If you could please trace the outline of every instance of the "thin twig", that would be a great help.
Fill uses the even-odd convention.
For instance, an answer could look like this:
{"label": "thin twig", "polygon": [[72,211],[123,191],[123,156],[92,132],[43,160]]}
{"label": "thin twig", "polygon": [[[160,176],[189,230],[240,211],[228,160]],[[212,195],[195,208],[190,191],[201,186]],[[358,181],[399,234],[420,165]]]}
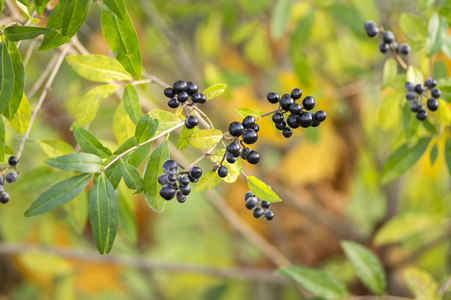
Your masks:
{"label": "thin twig", "polygon": [[35,252],[48,254],[69,259],[100,263],[105,263],[111,265],[115,265],[155,271],[159,271],[171,273],[196,273],[219,278],[230,279],[241,279],[252,280],[282,284],[290,284],[289,280],[283,277],[279,276],[273,274],[272,270],[251,268],[217,268],[195,265],[165,263],[160,261],[150,260],[146,257],[142,256],[118,255],[111,255],[100,256],[97,252],[89,251],[82,251],[65,248],[53,248],[43,247],[25,244],[10,244],[0,243],[0,253],[14,255],[18,254]]}
{"label": "thin twig", "polygon": [[56,64],[58,59],[58,55],[54,55],[48,64],[46,68],[41,74],[40,76],[31,89],[27,96],[29,99],[33,97],[35,93],[39,90],[42,85],[47,77],[54,68]]}
{"label": "thin twig", "polygon": [[446,291],[448,291],[451,287],[451,275],[447,280],[444,285],[440,287],[439,291],[439,295],[444,295]]}
{"label": "thin twig", "polygon": [[170,85],[166,83],[157,77],[152,75],[144,74],[142,74],[142,77],[147,78],[151,80],[151,82],[154,82],[158,84],[162,87],[165,88],[170,86]]}
{"label": "thin twig", "polygon": [[33,52],[35,46],[37,42],[37,39],[33,39],[30,43],[23,61],[24,67],[25,68],[26,68],[30,59],[31,55]]}
{"label": "thin twig", "polygon": [[118,160],[120,159],[127,154],[137,149],[142,146],[154,141],[155,140],[167,134],[184,125],[184,122],[180,122],[180,123],[168,129],[153,137],[148,140],[133,147],[123,152],[118,155],[100,171],[97,173],[101,174],[102,173]]}
{"label": "thin twig", "polygon": [[22,154],[26,140],[28,139],[33,124],[38,112],[42,105],[54,79],[64,59],[66,54],[72,45],[66,44],[62,50],[54,67],[52,72],[49,77],[39,99],[33,112],[30,118],[29,124],[27,129],[22,139],[16,156],[19,158]]}

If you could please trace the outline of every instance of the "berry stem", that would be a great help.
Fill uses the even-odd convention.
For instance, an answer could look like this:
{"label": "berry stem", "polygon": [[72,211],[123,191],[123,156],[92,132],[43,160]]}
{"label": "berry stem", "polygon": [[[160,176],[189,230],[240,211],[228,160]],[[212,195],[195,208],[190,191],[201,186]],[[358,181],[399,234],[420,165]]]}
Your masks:
{"label": "berry stem", "polygon": [[261,118],[268,116],[274,113],[281,112],[285,111],[284,110],[280,108],[279,109],[265,113],[261,115]]}
{"label": "berry stem", "polygon": [[[393,56],[397,62],[400,67],[406,71],[407,71],[408,67],[408,66],[404,61],[399,55],[396,51],[392,45],[391,43],[389,46],[389,48],[390,48],[393,55]],[[383,27],[381,26],[379,30],[380,30],[380,33],[385,33],[385,31]]]}
{"label": "berry stem", "polygon": [[206,152],[193,162],[187,167],[187,171],[188,170],[199,162],[206,157],[210,155],[217,146],[222,140],[221,141],[216,143]]}
{"label": "berry stem", "polygon": [[118,155],[100,171],[99,170],[98,175],[102,173],[118,160],[120,159],[127,154],[137,149],[142,146],[151,142],[171,132],[180,127],[184,126],[184,122],[180,122],[180,123],[168,129],[153,137],[148,140],[129,149],[123,152]]}
{"label": "berry stem", "polygon": [[196,106],[194,105],[193,104],[192,108],[199,113],[202,117],[203,118],[208,122],[210,128],[213,129],[214,127],[211,121],[205,113]]}

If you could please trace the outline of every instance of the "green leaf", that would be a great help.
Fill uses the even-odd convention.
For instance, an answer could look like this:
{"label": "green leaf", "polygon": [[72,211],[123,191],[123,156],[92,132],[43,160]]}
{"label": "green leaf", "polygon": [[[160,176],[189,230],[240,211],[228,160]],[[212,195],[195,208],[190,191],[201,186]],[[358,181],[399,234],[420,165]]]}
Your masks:
{"label": "green leaf", "polygon": [[80,101],[77,108],[76,115],[76,119],[75,124],[81,127],[87,125],[93,121],[97,113],[99,106],[100,101],[106,98],[114,93],[120,86],[107,84],[105,85],[97,86],[89,91],[83,97]]}
{"label": "green leaf", "polygon": [[47,4],[50,0],[35,0],[34,2],[35,8],[38,14],[42,16],[42,14]]}
{"label": "green leaf", "polygon": [[167,159],[169,159],[170,152],[169,151],[169,146],[167,140],[166,140],[156,147],[152,153],[146,165],[143,178],[144,184],[144,192],[145,198],[150,207],[155,211],[160,213],[164,211],[166,200],[162,198],[159,194],[160,186],[157,179],[163,172],[161,168],[161,164]]}
{"label": "green leaf", "polygon": [[382,78],[381,89],[384,89],[394,82],[396,78],[398,71],[398,67],[396,62],[394,58],[390,57],[392,58],[387,59],[384,65]]}
{"label": "green leaf", "polygon": [[115,155],[122,154],[120,153],[124,152],[137,145],[137,143],[134,137],[135,136],[132,136],[120,145],[113,153]]}
{"label": "green leaf", "polygon": [[129,189],[136,190],[136,193],[140,193],[143,189],[144,183],[139,172],[135,167],[128,163],[122,160],[121,161],[123,166],[122,170],[122,174],[125,183]]}
{"label": "green leaf", "polygon": [[0,15],[2,12],[4,4],[4,0],[0,0]]}
{"label": "green leaf", "polygon": [[134,28],[131,20],[127,12],[124,11],[124,19],[118,19],[116,15],[112,13],[105,4],[103,7],[101,18],[101,26],[103,34],[108,45],[117,59],[125,69],[137,79],[141,78],[141,65],[142,61],[138,37]]}
{"label": "green leaf", "polygon": [[124,90],[123,97],[124,106],[127,113],[132,121],[133,121],[136,125],[142,114],[141,107],[141,106],[139,102],[139,96],[136,90],[133,85],[129,84],[127,84]]}
{"label": "green leaf", "polygon": [[444,37],[447,33],[448,25],[447,21],[445,17],[440,15],[436,12],[434,12],[431,17],[429,21],[427,36],[426,53],[427,56],[430,56],[435,53],[439,51],[443,45]]}
{"label": "green leaf", "polygon": [[104,0],[104,4],[118,17],[123,20],[126,18],[126,9],[125,5],[124,0]]}
{"label": "green leaf", "polygon": [[426,23],[423,19],[414,15],[410,14],[403,13],[400,17],[400,27],[406,37],[410,40],[416,41],[420,41],[425,39],[427,34],[426,27],[427,29]]}
{"label": "green leaf", "polygon": [[435,165],[434,164],[436,161],[438,154],[438,148],[437,143],[434,143],[434,144],[430,152],[430,161],[431,165]]}
{"label": "green leaf", "polygon": [[100,254],[108,253],[111,251],[113,243],[117,233],[118,227],[118,205],[114,189],[110,182],[106,179],[104,174],[102,172],[95,182],[89,196],[89,217],[92,228],[92,233],[98,250]]}
{"label": "green leaf", "polygon": [[209,190],[213,188],[219,184],[222,180],[217,174],[217,173],[212,170],[210,170],[210,171],[203,175],[195,185],[194,190],[194,191],[201,192]]}
{"label": "green leaf", "polygon": [[191,145],[197,148],[206,149],[213,147],[216,144],[220,142],[223,136],[222,132],[220,130],[216,129],[203,129],[205,130],[200,130],[196,132],[191,135],[189,140]]}
{"label": "green leaf", "polygon": [[134,197],[130,197],[128,190],[122,186],[119,186],[117,195],[118,199],[119,222],[121,226],[120,228],[124,233],[126,237],[131,244],[136,244],[137,241],[138,231],[137,221],[135,216],[135,212],[136,206]]}
{"label": "green leaf", "polygon": [[239,115],[244,118],[247,116],[254,116],[254,117],[256,121],[260,120],[263,113],[261,110],[256,109],[244,108],[239,108],[241,109],[236,109],[235,112]]}
{"label": "green leaf", "polygon": [[19,105],[19,107],[12,120],[8,120],[11,126],[15,130],[21,135],[25,134],[26,131],[29,125],[31,114],[30,106],[28,101],[24,94],[23,93],[22,99]]}
{"label": "green leaf", "polygon": [[56,207],[69,201],[76,197],[85,187],[89,182],[91,180],[92,174],[81,174],[58,183],[54,185],[49,189],[40,195],[30,206],[25,212],[24,216],[28,217],[45,213]]}
{"label": "green leaf", "polygon": [[128,155],[126,161],[132,165],[132,166],[137,167],[146,159],[152,147],[153,142],[151,142],[141,146]]}
{"label": "green leaf", "polygon": [[402,242],[413,236],[424,233],[436,227],[441,220],[437,215],[428,213],[406,213],[402,214],[398,214],[391,219],[380,228],[374,238],[374,244],[380,246]]}
{"label": "green leaf", "polygon": [[117,141],[119,144],[123,144],[126,141],[131,137],[134,137],[136,127],[135,125],[128,115],[125,110],[124,103],[122,100],[117,107],[116,111],[113,118],[113,131]]}
{"label": "green leaf", "polygon": [[81,235],[85,228],[88,217],[88,197],[86,192],[82,191],[79,195],[76,196],[73,200],[66,203],[63,207],[66,213],[67,220],[72,227],[77,233]]}
{"label": "green leaf", "polygon": [[86,173],[93,173],[101,171],[103,167],[103,163],[101,158],[96,155],[88,153],[74,153],[48,159],[44,161],[44,162],[53,167],[67,171]]}
{"label": "green leaf", "polygon": [[386,278],[385,273],[379,260],[371,251],[361,245],[351,241],[342,241],[341,245],[344,251],[355,271],[357,276],[361,279],[364,284],[373,292],[377,294],[381,294],[385,292],[386,286]]}
{"label": "green leaf", "polygon": [[32,26],[12,26],[5,28],[4,33],[7,39],[12,42],[16,42],[22,40],[33,39],[39,36],[40,35],[45,34],[53,30],[53,29],[49,28],[45,28]]}
{"label": "green leaf", "polygon": [[31,17],[30,13],[29,8],[31,5],[25,1],[20,0],[16,0],[16,3],[18,7],[22,10],[33,23],[37,23],[41,20]]}
{"label": "green leaf", "polygon": [[[110,166],[104,172],[106,177],[110,182],[115,190],[118,186],[122,178],[122,174],[123,166],[121,162],[121,160],[117,160]],[[112,160],[106,160],[105,164],[109,163]]]}
{"label": "green leaf", "polygon": [[149,116],[151,115],[145,114],[140,118],[137,124],[135,132],[135,140],[140,144],[152,138],[155,134],[158,128],[158,123],[159,125],[158,119],[154,119]]}
{"label": "green leaf", "polygon": [[284,32],[289,20],[291,7],[291,0],[278,0],[274,9],[274,12],[271,19],[271,26],[270,28],[271,32],[271,36],[273,40],[277,40],[281,37]]}
{"label": "green leaf", "polygon": [[451,177],[451,139],[447,139],[446,142],[444,151],[446,166],[447,164],[448,171]]}
{"label": "green leaf", "polygon": [[313,295],[322,299],[341,299],[350,294],[349,293],[345,286],[324,271],[306,268],[302,267],[291,266],[278,269],[277,273],[293,280],[300,285],[307,291]]}
{"label": "green leaf", "polygon": [[420,70],[410,65],[408,68],[406,75],[407,76],[406,81],[410,81],[416,84],[423,84],[424,80],[423,76]]}
{"label": "green leaf", "polygon": [[0,44],[0,52],[1,66],[0,70],[1,72],[0,77],[1,75],[0,81],[1,85],[0,94],[0,112],[3,112],[7,107],[10,101],[13,94],[15,82],[15,76],[12,61],[8,49],[7,41]]}
{"label": "green leaf", "polygon": [[7,119],[11,120],[14,116],[17,111],[24,96],[24,92],[25,74],[24,66],[19,52],[15,43],[10,41],[8,48],[12,63],[14,74],[14,84],[13,93],[7,107],[3,112],[3,113]]}
{"label": "green leaf", "polygon": [[437,300],[442,299],[437,293],[439,286],[437,282],[432,275],[427,272],[420,269],[414,268],[409,268],[404,271],[404,278],[408,286],[410,291],[415,295],[415,300]]}
{"label": "green leaf", "polygon": [[269,202],[278,202],[282,201],[278,195],[274,192],[271,189],[271,188],[259,179],[253,176],[248,176],[248,186],[252,193],[257,197],[262,200]]}
{"label": "green leaf", "polygon": [[5,144],[6,146],[5,139],[5,127],[4,125],[3,118],[0,117],[0,161],[4,162],[5,150]]}
{"label": "green leaf", "polygon": [[[402,118],[404,131],[408,140],[411,137],[418,131],[419,123],[416,117],[416,113],[414,115],[410,109],[411,102],[406,101],[403,107]],[[390,115],[386,117],[390,118]]]}
{"label": "green leaf", "polygon": [[123,81],[132,80],[132,78],[117,60],[106,56],[93,54],[86,55],[71,55],[66,57],[66,60],[71,67],[72,67],[74,71],[84,78],[92,81],[99,82],[107,83],[113,81]]}
{"label": "green leaf", "polygon": [[[235,163],[232,164],[228,163],[225,159],[222,163],[222,165],[226,166],[228,170],[228,174],[226,177],[222,178],[222,180],[228,183],[232,183],[236,181],[241,174],[242,170],[242,167],[241,160],[237,159]],[[210,157],[213,163],[220,163],[224,155],[225,151],[225,149],[222,149],[215,151]]]}
{"label": "green leaf", "polygon": [[45,153],[47,156],[51,157],[60,156],[72,153],[74,152],[74,150],[71,145],[61,140],[36,140],[36,141]]}
{"label": "green leaf", "polygon": [[219,96],[222,95],[227,87],[227,85],[222,83],[218,83],[220,84],[215,84],[207,88],[203,93],[206,96],[207,100],[210,100]]}
{"label": "green leaf", "polygon": [[420,122],[423,126],[429,133],[433,135],[437,135],[438,132],[436,127],[427,119],[421,122]]}
{"label": "green leaf", "polygon": [[89,153],[94,154],[102,158],[107,158],[112,155],[112,152],[107,148],[93,135],[83,128],[73,125],[73,133],[75,138],[77,142],[80,146],[83,151]]}
{"label": "green leaf", "polygon": [[38,49],[42,51],[49,50],[67,43],[79,29],[83,23],[87,15],[92,0],[60,0],[49,16],[46,27],[56,29],[44,35],[45,36],[42,43]]}
{"label": "green leaf", "polygon": [[159,124],[158,131],[163,131],[168,129],[180,123],[180,119],[176,117],[173,113],[167,111],[156,109],[152,109],[148,114],[153,118],[158,120]]}
{"label": "green leaf", "polygon": [[415,145],[410,145],[407,143],[404,144],[397,149],[390,155],[383,168],[381,176],[381,181],[383,185],[395,179],[401,175],[414,165],[421,157],[427,148],[431,139],[432,138],[420,138]]}
{"label": "green leaf", "polygon": [[200,130],[199,129],[197,126],[191,129],[189,129],[184,126],[183,125],[179,138],[178,142],[177,147],[178,150],[182,150],[186,148],[190,143],[189,139],[192,134]]}

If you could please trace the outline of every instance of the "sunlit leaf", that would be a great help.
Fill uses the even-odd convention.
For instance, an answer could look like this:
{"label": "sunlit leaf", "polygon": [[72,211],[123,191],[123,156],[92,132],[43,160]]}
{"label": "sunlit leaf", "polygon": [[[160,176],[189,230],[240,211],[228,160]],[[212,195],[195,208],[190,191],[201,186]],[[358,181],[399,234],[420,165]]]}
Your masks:
{"label": "sunlit leaf", "polygon": [[122,81],[131,80],[132,78],[118,62],[118,61],[112,58],[106,56],[93,54],[89,54],[87,55],[71,55],[66,57],[66,60],[71,67],[81,76],[89,80],[97,82],[102,82],[107,83],[113,81]]}
{"label": "sunlit leaf", "polygon": [[394,58],[390,58],[388,59],[387,59],[384,65],[382,76],[381,90],[387,87],[395,81],[398,71],[398,67],[396,62]]}
{"label": "sunlit leaf", "polygon": [[96,155],[88,153],[74,153],[48,159],[44,161],[44,162],[51,166],[62,170],[76,172],[88,173],[92,173],[99,172],[103,167],[103,163],[101,158]]}
{"label": "sunlit leaf", "polygon": [[439,287],[437,282],[430,273],[416,268],[409,268],[404,271],[404,278],[408,286],[410,291],[415,295],[415,300],[437,300],[442,298],[437,294]]}
{"label": "sunlit leaf", "polygon": [[18,109],[14,116],[13,120],[9,120],[10,126],[20,134],[23,135],[26,131],[29,125],[30,120],[31,116],[30,106],[28,101],[24,93]]}
{"label": "sunlit leaf", "polygon": [[182,150],[186,148],[190,143],[189,144],[189,139],[191,135],[199,130],[198,126],[197,126],[193,128],[189,129],[184,126],[183,125],[179,138],[178,142],[177,147],[178,150]]}
{"label": "sunlit leaf", "polygon": [[125,5],[124,0],[104,0],[104,2],[103,2],[115,15],[121,19],[127,18],[126,17],[126,9]]}
{"label": "sunlit leaf", "polygon": [[236,109],[235,112],[239,115],[244,118],[247,116],[254,116],[254,117],[256,121],[260,120],[263,113],[261,110],[256,109],[244,108],[239,108],[241,109]]}
{"label": "sunlit leaf", "polygon": [[10,54],[8,50],[8,42],[4,42],[0,44],[1,73],[0,76],[1,89],[0,87],[0,112],[3,112],[7,107],[10,101],[13,94],[15,82],[15,78],[13,66]]}
{"label": "sunlit leaf", "polygon": [[102,158],[106,158],[112,155],[111,151],[107,148],[93,135],[83,128],[73,125],[73,133],[75,138],[77,142],[80,146],[85,152],[94,154]]}
{"label": "sunlit leaf", "polygon": [[399,20],[400,26],[401,29],[408,39],[416,41],[425,39],[427,32],[427,26],[425,20],[415,15],[410,14],[402,13]]}
{"label": "sunlit leaf", "polygon": [[71,145],[61,140],[36,140],[36,141],[40,146],[47,156],[52,157],[61,156],[67,154],[73,153],[75,151],[74,150]]}
{"label": "sunlit leaf", "polygon": [[144,182],[143,181],[139,172],[135,167],[128,163],[122,160],[122,166],[123,164],[122,172],[122,176],[123,178],[125,183],[129,189],[136,190],[136,193],[140,193],[143,189]]}
{"label": "sunlit leaf", "polygon": [[116,111],[113,120],[113,131],[116,139],[119,144],[123,144],[126,141],[131,137],[134,137],[135,131],[135,125],[128,115],[125,110],[124,103],[120,102],[116,109]]}
{"label": "sunlit leaf", "polygon": [[123,95],[124,106],[127,113],[132,121],[133,121],[136,125],[142,114],[141,110],[141,106],[139,102],[139,96],[136,90],[133,85],[129,84],[125,87]]}
{"label": "sunlit leaf", "polygon": [[217,173],[212,170],[210,170],[210,171],[203,175],[195,185],[194,189],[195,191],[200,192],[206,191],[211,189],[218,185],[222,180],[218,175]]}
{"label": "sunlit leaf", "polygon": [[49,28],[45,28],[32,26],[12,26],[5,28],[4,33],[6,37],[9,41],[14,42],[22,40],[33,39],[39,36],[40,35],[45,34],[53,30],[53,29]]}
{"label": "sunlit leaf", "polygon": [[431,17],[429,21],[427,36],[426,53],[429,56],[439,51],[443,45],[444,37],[447,33],[448,25],[447,21],[445,17],[440,15],[436,12],[434,12]]}
{"label": "sunlit leaf", "polygon": [[271,21],[271,35],[272,39],[277,40],[281,37],[284,32],[288,22],[289,18],[291,5],[291,1],[289,0],[278,0],[276,3],[273,13]]}
{"label": "sunlit leaf", "polygon": [[159,125],[158,119],[151,118],[147,113],[140,118],[137,124],[135,132],[135,140],[140,144],[152,138],[155,134],[158,128],[158,123]]}
{"label": "sunlit leaf", "polygon": [[196,132],[191,135],[189,141],[191,145],[197,148],[206,149],[213,147],[215,145],[220,142],[223,136],[222,132],[220,130],[216,129],[204,129]]}
{"label": "sunlit leaf", "polygon": [[222,95],[227,87],[227,85],[222,83],[218,83],[220,84],[215,84],[207,88],[203,93],[207,98],[207,100],[210,100],[219,96]]}
{"label": "sunlit leaf", "polygon": [[8,105],[3,112],[6,118],[10,120],[14,117],[17,111],[24,96],[24,92],[25,74],[24,66],[19,52],[15,43],[11,42],[8,47],[8,49],[12,62],[13,69],[14,73],[14,84],[13,93],[10,100]]}
{"label": "sunlit leaf", "polygon": [[[232,183],[236,181],[241,174],[242,168],[241,159],[236,159],[235,163],[231,164],[225,160],[222,163],[222,165],[226,166],[228,170],[228,174],[226,177],[222,178],[222,180],[228,183]],[[216,163],[220,163],[225,152],[225,149],[221,149],[214,152],[212,156],[210,156],[212,162]]]}
{"label": "sunlit leaf", "polygon": [[278,202],[282,201],[278,195],[273,191],[271,189],[269,186],[259,179],[253,176],[248,176],[248,186],[252,193],[257,197],[262,200],[269,202]]}
{"label": "sunlit leaf", "polygon": [[156,109],[154,109],[149,112],[150,116],[155,119],[158,119],[159,123],[158,131],[163,131],[168,129],[180,123],[180,119],[176,117],[173,113],[167,111]]}

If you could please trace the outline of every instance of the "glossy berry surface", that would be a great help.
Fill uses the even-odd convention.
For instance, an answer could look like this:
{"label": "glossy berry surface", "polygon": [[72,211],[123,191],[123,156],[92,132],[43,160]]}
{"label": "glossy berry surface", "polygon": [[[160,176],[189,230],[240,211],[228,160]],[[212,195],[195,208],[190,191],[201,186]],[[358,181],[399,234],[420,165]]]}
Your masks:
{"label": "glossy berry surface", "polygon": [[291,105],[289,109],[290,113],[295,115],[299,115],[300,114],[302,110],[302,106],[298,103],[295,103]]}
{"label": "glossy berry surface", "polygon": [[415,92],[411,91],[407,93],[406,96],[405,96],[408,101],[413,101],[417,98],[417,94]]}
{"label": "glossy berry surface", "polygon": [[427,112],[424,110],[420,110],[417,114],[417,119],[421,121],[424,121],[427,117]]}
{"label": "glossy berry surface", "polygon": [[12,167],[18,166],[17,165],[19,162],[18,158],[14,156],[10,156],[8,160],[8,164]]}
{"label": "glossy berry surface", "polygon": [[258,205],[259,202],[257,198],[253,196],[247,199],[245,203],[245,207],[250,210],[251,210],[255,209]]}
{"label": "glossy berry surface", "polygon": [[202,104],[206,103],[207,102],[207,98],[206,95],[205,95],[201,93],[200,95],[200,99],[199,103]]}
{"label": "glossy berry surface", "polygon": [[431,90],[432,89],[436,87],[436,80],[432,79],[433,78],[429,78],[425,80],[425,86],[429,89]]}
{"label": "glossy berry surface", "polygon": [[177,175],[174,173],[170,174],[169,175],[168,173],[167,178],[168,183],[174,184],[173,183],[177,182]]}
{"label": "glossy berry surface", "polygon": [[255,123],[253,127],[251,128],[257,133],[258,133],[260,129],[259,125]]}
{"label": "glossy berry surface", "polygon": [[249,163],[252,164],[257,164],[259,162],[260,158],[260,156],[258,152],[253,150],[251,151],[250,151],[246,158]]}
{"label": "glossy berry surface", "polygon": [[235,121],[231,123],[230,124],[228,129],[230,134],[235,137],[238,137],[242,135],[244,131],[244,127],[242,123]]}
{"label": "glossy berry surface", "polygon": [[418,112],[420,109],[422,105],[421,104],[419,101],[413,101],[410,106],[410,110],[413,112]]}
{"label": "glossy berry surface", "polygon": [[269,209],[271,204],[270,202],[265,201],[261,201],[260,205],[261,207],[261,208],[265,209]]}
{"label": "glossy berry surface", "polygon": [[281,108],[284,110],[289,110],[290,106],[295,102],[293,98],[289,94],[285,94],[281,97],[280,102]]}
{"label": "glossy berry surface", "polygon": [[164,90],[164,95],[169,98],[172,98],[176,96],[176,94],[174,90],[171,88],[169,87]]}
{"label": "glossy berry surface", "polygon": [[278,124],[284,122],[285,119],[283,114],[279,113],[274,113],[272,117],[272,121],[276,124]]}
{"label": "glossy berry surface", "polygon": [[274,217],[274,213],[272,211],[268,210],[266,210],[263,215],[264,215],[264,218],[269,221],[273,219]]}
{"label": "glossy berry surface", "polygon": [[191,99],[193,103],[198,103],[200,102],[202,97],[201,94],[197,93],[196,93],[192,95]]}
{"label": "glossy berry surface", "polygon": [[12,183],[16,182],[18,178],[18,174],[17,173],[13,171],[13,172],[8,173],[6,176],[6,180],[8,183]]}
{"label": "glossy berry surface", "polygon": [[244,200],[247,200],[249,198],[254,196],[254,195],[251,191],[247,191],[249,192],[246,192],[244,196]]}
{"label": "glossy berry surface", "polygon": [[241,158],[243,159],[247,159],[247,157],[251,150],[250,149],[246,147],[247,148],[244,148],[241,152]]}
{"label": "glossy berry surface", "polygon": [[289,138],[293,135],[293,131],[292,128],[288,127],[285,127],[282,131],[282,133],[285,138]]}
{"label": "glossy berry surface", "polygon": [[293,114],[292,114],[288,116],[286,122],[288,126],[294,129],[298,128],[300,125],[299,126],[298,116]]}
{"label": "glossy berry surface", "polygon": [[431,98],[427,100],[427,108],[432,111],[436,111],[438,108],[439,104],[438,100],[434,98]]}
{"label": "glossy berry surface", "polygon": [[226,157],[226,161],[231,164],[235,163],[237,159],[237,158],[232,155],[231,153],[227,152]]}
{"label": "glossy berry surface", "polygon": [[194,166],[190,168],[189,172],[189,176],[190,176],[195,179],[199,179],[202,175],[202,170],[201,168],[197,166]]}
{"label": "glossy berry surface", "polygon": [[409,81],[405,83],[404,87],[407,92],[413,92],[415,87],[415,84]]}
{"label": "glossy berry surface", "polygon": [[378,27],[377,26],[377,25],[374,21],[370,20],[366,22],[365,23],[364,27],[367,32],[370,28]]}
{"label": "glossy berry surface", "polygon": [[191,190],[191,189],[190,185],[186,185],[184,186],[180,186],[179,189],[182,194],[186,196],[190,194]]}
{"label": "glossy berry surface", "polygon": [[309,110],[313,109],[315,105],[315,101],[313,97],[309,96],[308,96],[304,98],[302,104],[304,109]]}
{"label": "glossy berry surface", "polygon": [[379,29],[376,27],[372,27],[367,30],[367,34],[368,36],[373,38],[377,36],[379,33]]}
{"label": "glossy berry surface", "polygon": [[327,113],[324,111],[320,110],[315,113],[315,120],[320,121],[318,122],[323,122],[327,117]]}
{"label": "glossy berry surface", "polygon": [[252,129],[248,129],[243,133],[242,138],[243,142],[247,144],[251,144],[255,143],[258,139],[258,134]]}
{"label": "glossy berry surface", "polygon": [[301,127],[306,128],[312,125],[313,121],[312,115],[306,111],[299,116],[299,123]]}
{"label": "glossy berry surface", "polygon": [[187,88],[187,83],[184,81],[180,80],[176,82],[175,81],[173,88],[173,90],[177,93],[179,93],[186,90]]}
{"label": "glossy berry surface", "polygon": [[291,93],[291,97],[295,100],[300,99],[302,96],[302,91],[298,88],[294,88],[296,89],[293,89]]}
{"label": "glossy berry surface", "polygon": [[382,37],[383,42],[387,44],[391,44],[394,40],[394,38],[395,38],[393,33],[389,31],[388,31],[384,32],[384,33]]}
{"label": "glossy berry surface", "polygon": [[191,82],[187,82],[187,87],[186,92],[187,92],[189,96],[191,96],[196,93],[198,92],[198,87],[196,83]]}
{"label": "glossy berry surface", "polygon": [[228,168],[226,166],[222,166],[218,168],[217,172],[219,177],[223,178],[227,176],[228,174]]}
{"label": "glossy berry surface", "polygon": [[422,94],[423,92],[423,85],[419,84],[417,84],[414,89],[414,91],[418,94]]}
{"label": "glossy berry surface", "polygon": [[230,143],[226,148],[227,151],[233,155],[235,155],[240,153],[241,149],[240,143],[237,141],[233,141],[235,142]]}
{"label": "glossy berry surface", "polygon": [[275,124],[275,127],[279,130],[284,130],[282,129],[286,128],[286,122],[282,122],[282,123]]}
{"label": "glossy berry surface", "polygon": [[404,43],[400,45],[398,49],[399,49],[399,53],[400,53],[404,55],[408,55],[411,51],[411,49],[409,45],[405,43]]}
{"label": "glossy berry surface", "polygon": [[384,54],[388,52],[389,49],[389,45],[383,42],[380,42],[379,47],[379,51]]}
{"label": "glossy berry surface", "polygon": [[179,203],[184,203],[186,200],[186,196],[184,195],[179,191],[178,193],[177,191],[176,198]]}
{"label": "glossy berry surface", "polygon": [[185,91],[181,92],[180,92],[177,97],[178,101],[182,103],[186,102],[188,100],[189,96],[187,92]]}
{"label": "glossy berry surface", "polygon": [[262,217],[263,213],[264,215],[264,210],[262,208],[256,207],[258,208],[255,208],[253,212],[253,216],[256,218],[258,218]]}
{"label": "glossy berry surface", "polygon": [[185,126],[187,129],[191,129],[197,126],[198,124],[198,120],[197,118],[193,116],[190,116],[185,119]]}
{"label": "glossy berry surface", "polygon": [[279,95],[273,92],[271,92],[267,94],[267,99],[269,102],[274,104],[279,102],[280,99]]}
{"label": "glossy berry surface", "polygon": [[431,95],[431,96],[437,99],[440,98],[441,94],[441,90],[436,88],[434,88],[433,90],[432,88]]}
{"label": "glossy berry surface", "polygon": [[181,186],[185,186],[189,185],[190,182],[188,177],[185,175],[181,175],[180,177],[179,175],[178,181],[180,185]]}
{"label": "glossy berry surface", "polygon": [[173,186],[169,185],[164,185],[166,186],[162,186],[162,187],[160,190],[160,195],[163,199],[168,200],[169,200],[173,199],[176,193],[176,189]]}
{"label": "glossy berry surface", "polygon": [[8,193],[5,192],[1,194],[0,197],[0,203],[4,203],[3,204],[7,203],[10,199],[10,197]]}
{"label": "glossy berry surface", "polygon": [[243,125],[245,129],[250,129],[254,126],[255,122],[255,117],[251,116],[247,116],[243,119],[242,124]]}
{"label": "glossy berry surface", "polygon": [[167,103],[170,108],[177,108],[180,104],[180,103],[177,98],[173,97],[175,98],[171,98],[168,102],[169,103]]}
{"label": "glossy berry surface", "polygon": [[167,174],[175,173],[178,171],[178,167],[179,167],[177,162],[171,159],[166,159],[162,164],[162,171]]}

